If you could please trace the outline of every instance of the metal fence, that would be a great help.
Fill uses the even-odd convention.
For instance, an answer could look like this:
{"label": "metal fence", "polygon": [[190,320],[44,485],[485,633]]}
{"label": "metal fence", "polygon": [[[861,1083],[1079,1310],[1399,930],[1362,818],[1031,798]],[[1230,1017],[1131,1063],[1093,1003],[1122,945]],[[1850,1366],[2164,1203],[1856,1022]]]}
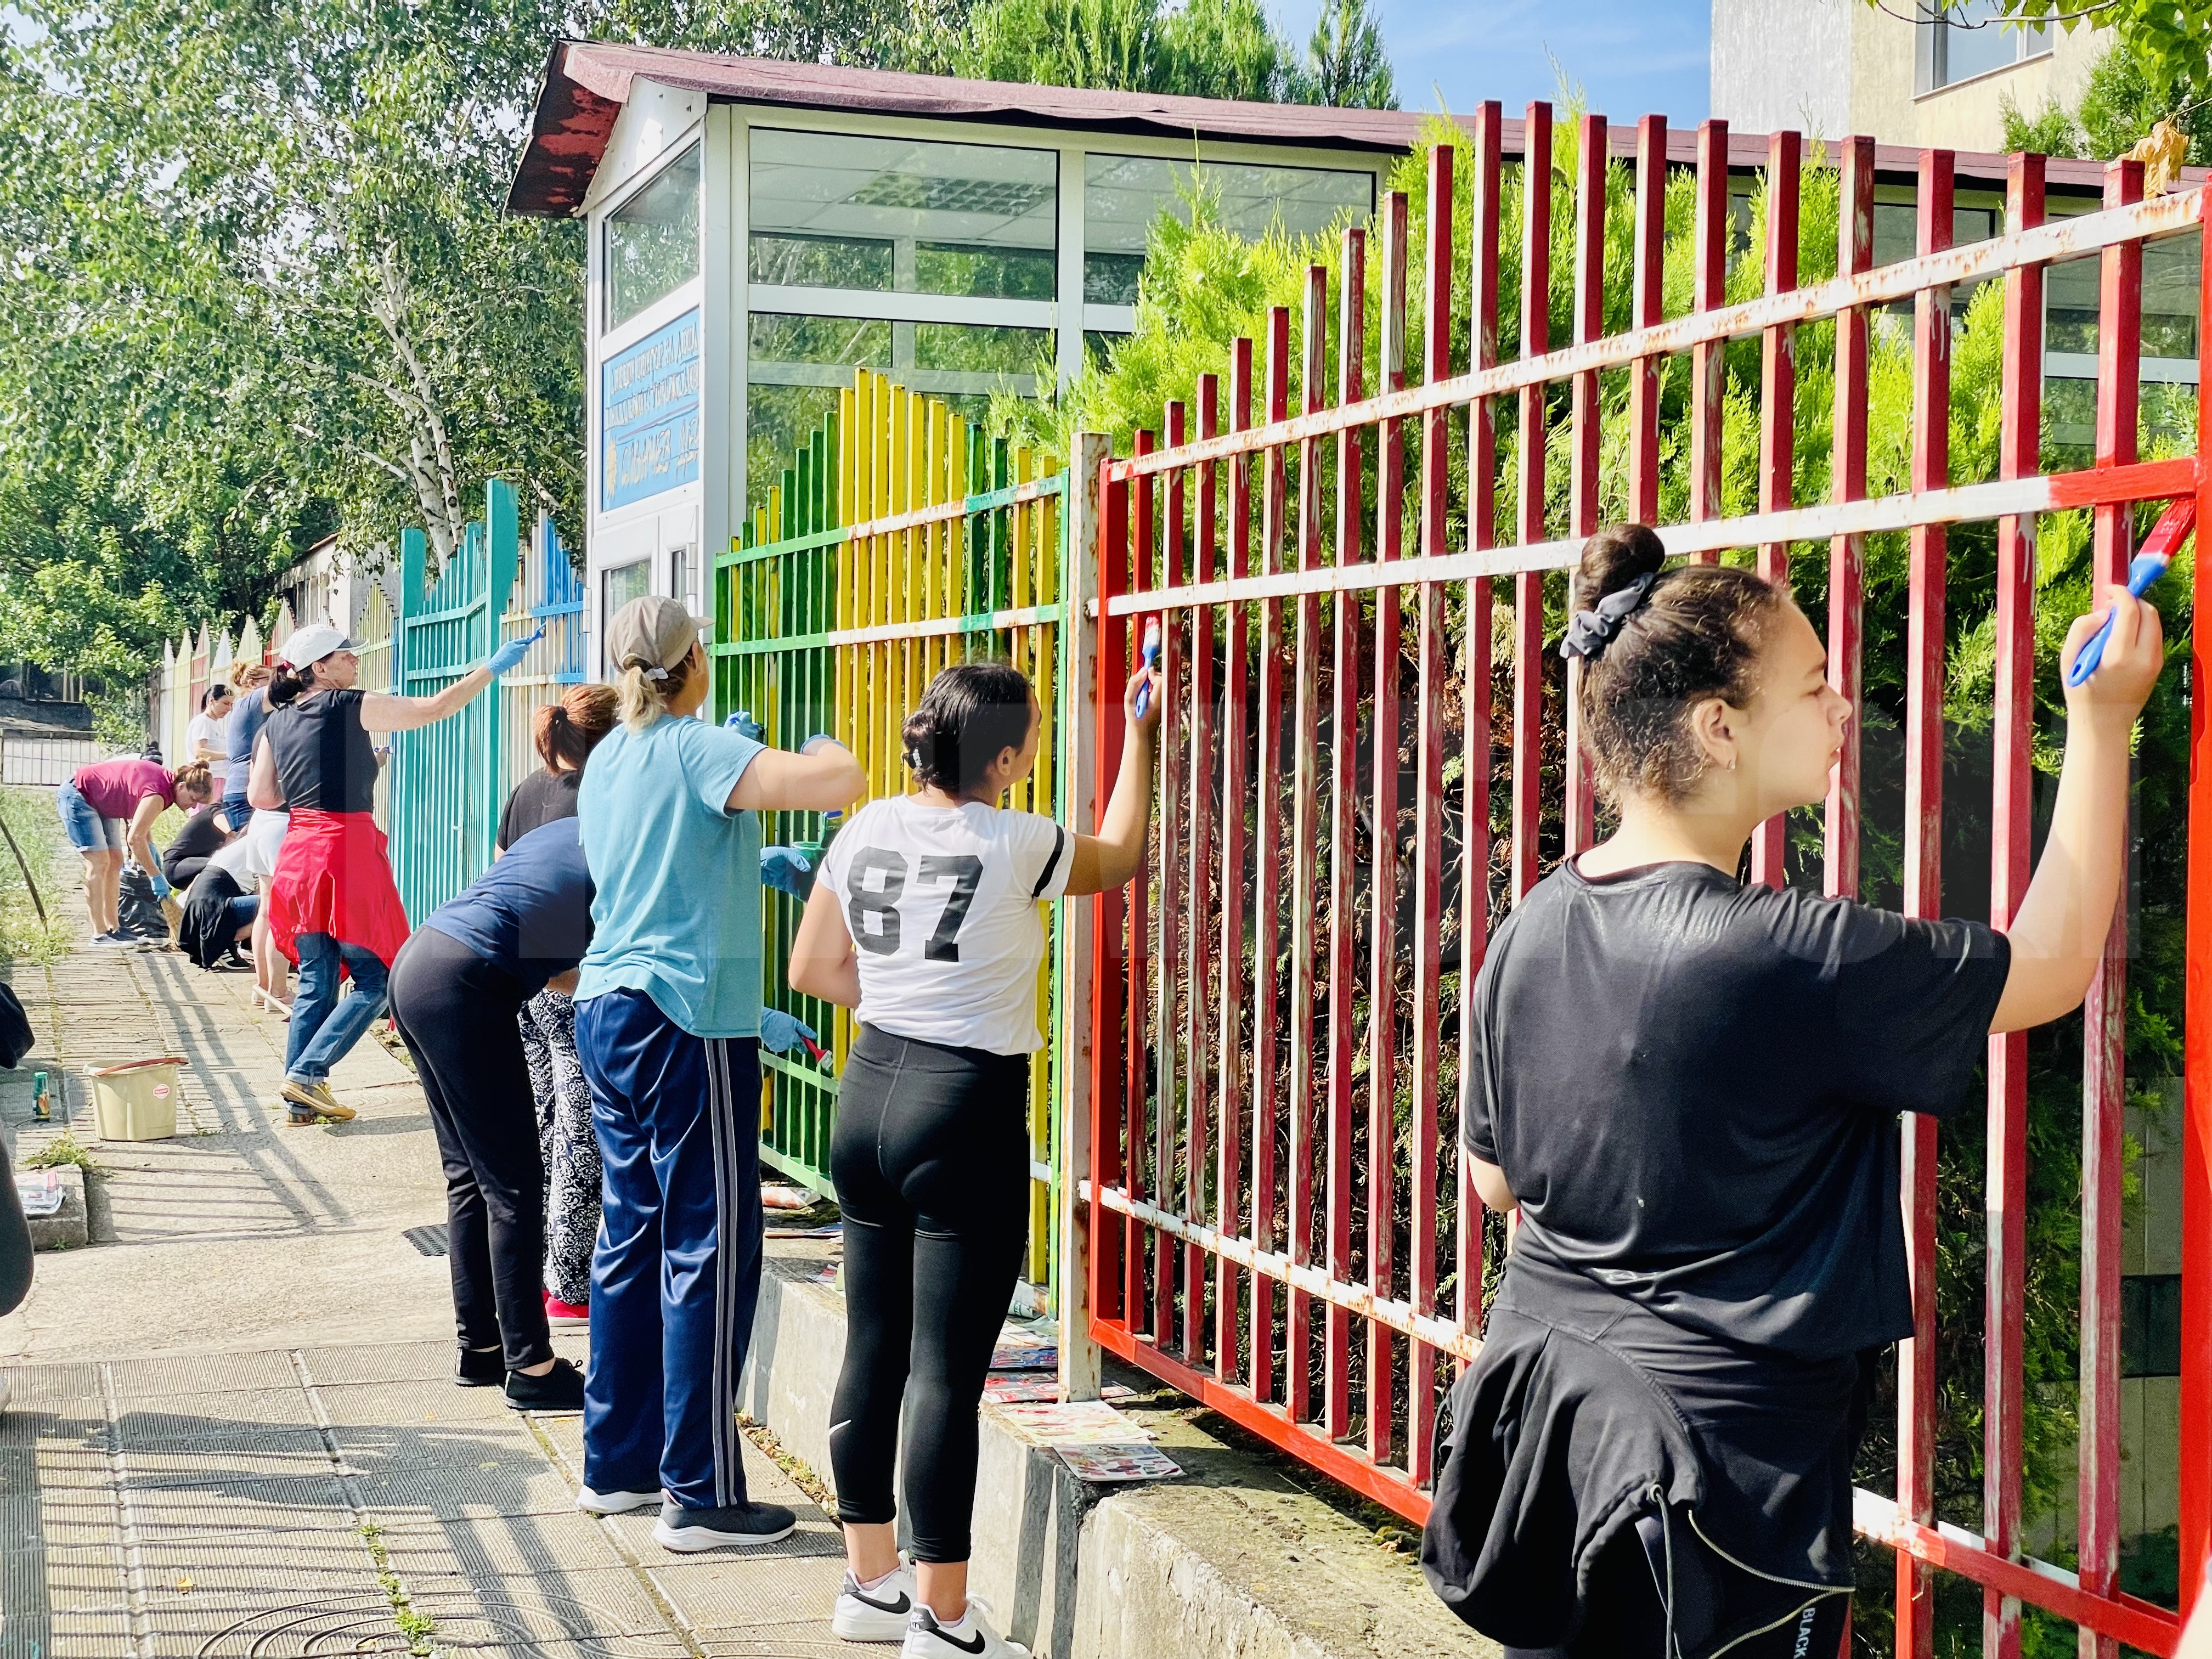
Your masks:
{"label": "metal fence", "polygon": [[[501,765],[502,699],[496,695],[477,696],[456,714],[433,725],[394,735],[390,770],[391,857],[399,894],[414,926],[467,885],[489,865],[506,787]],[[428,580],[426,539],[419,529],[402,531],[399,605],[392,632],[393,690],[409,696],[434,696],[482,663],[495,647],[519,562],[516,496],[513,485],[495,478],[487,484],[485,518],[470,523],[433,584]]]}
{"label": "metal fence", "polygon": [[[795,746],[815,731],[829,731],[852,747],[868,774],[872,798],[905,791],[899,729],[931,678],[946,665],[984,653],[1003,657],[1031,678],[1048,719],[1035,769],[1010,801],[1022,809],[1055,813],[1062,788],[1060,697],[1064,477],[1054,460],[988,438],[945,406],[865,371],[781,475],[738,544],[717,560],[715,716],[748,710],[777,745]],[[832,1192],[828,1160],[836,1079],[802,1060],[766,1054],[763,1160],[820,1192]],[[784,974],[800,907],[773,890],[765,895],[763,996],[823,1031],[841,1067],[853,1034],[849,1014],[787,990]],[[1031,1080],[1033,1189],[1030,1277],[1043,1282],[1052,1255],[1052,1108],[1059,1084],[1050,1047],[1034,1060]],[[820,814],[776,814],[769,817],[769,840],[818,847],[825,831]],[[1038,983],[1042,1028],[1052,1030],[1053,976],[1048,967]]]}
{"label": "metal fence", "polygon": [[519,667],[501,678],[495,694],[501,702],[498,790],[501,805],[514,787],[543,765],[533,744],[532,728],[534,712],[585,679],[585,586],[549,514],[540,514],[522,563],[522,580],[515,606],[501,617],[501,639],[524,638],[543,626],[545,636],[530,650]]}
{"label": "metal fence", "polygon": [[[1903,614],[1879,619],[1905,639],[1902,904],[1936,915],[1942,866],[1946,596],[1948,526],[1995,521],[1993,920],[2008,922],[2027,875],[2038,515],[2091,508],[2100,578],[2123,578],[2140,503],[2212,496],[2195,455],[2142,463],[2136,453],[2143,244],[2206,234],[2201,191],[2141,202],[2141,168],[2115,163],[2102,213],[2045,223],[2040,158],[2014,159],[2003,234],[1953,248],[1949,153],[1920,158],[1917,255],[1873,266],[1874,146],[1849,139],[1827,158],[1842,195],[1837,277],[1801,287],[1796,266],[1804,160],[1796,135],[1773,137],[1763,181],[1764,295],[1726,303],[1721,277],[1732,235],[1724,125],[1699,130],[1695,182],[1698,272],[1687,314],[1662,313],[1668,133],[1657,117],[1639,126],[1626,328],[1606,328],[1607,133],[1588,116],[1565,155],[1573,202],[1572,342],[1550,342],[1553,139],[1548,107],[1528,110],[1515,214],[1494,104],[1475,115],[1470,152],[1434,151],[1417,237],[1402,194],[1382,203],[1372,265],[1362,229],[1347,231],[1336,276],[1312,268],[1295,335],[1286,308],[1167,413],[1164,448],[1146,433],[1101,477],[1095,799],[1110,788],[1134,628],[1160,617],[1175,719],[1149,878],[1095,906],[1090,1055],[1078,1102],[1089,1249],[1078,1294],[1097,1342],[1402,1515],[1423,1516],[1441,1395],[1479,1345],[1483,1281],[1498,1265],[1459,1152],[1454,1082],[1473,980],[1490,927],[1553,860],[1592,841],[1595,798],[1569,719],[1574,681],[1547,668],[1547,611],[1601,511],[1661,524],[1662,459],[1688,465],[1687,520],[1661,529],[1671,553],[1704,560],[1748,548],[1766,575],[1825,568],[1834,684],[1858,705],[1868,538],[1900,535],[1910,546]],[[1936,1521],[1936,1122],[1908,1116],[1901,1144],[1917,1334],[1901,1349],[1896,1493],[1858,1493],[1859,1529],[1896,1551],[1899,1655],[1931,1652],[1934,1571],[1963,1574],[1984,1593],[1988,1652],[2017,1654],[2023,1601],[2080,1626],[2087,1653],[2173,1650],[2176,1615],[2118,1590],[2118,1343],[2125,938],[2118,927],[2084,1027],[2078,1568],[2025,1558],[2021,1480],[2027,1109],[2022,1038],[1991,1040],[1980,1418],[1985,1474],[1979,1533]],[[2192,1595],[2212,1509],[2211,1021],[2187,1022],[2180,1512],[2183,1596]],[[2039,449],[2044,268],[2080,257],[2102,262],[2097,452],[2085,470],[2045,476]],[[1954,285],[2002,285],[2002,436],[1996,478],[1954,483],[1948,453]],[[1911,307],[1910,487],[1869,500],[1867,402],[1875,313]],[[1853,747],[1808,853],[1791,854],[1778,821],[1754,838],[1752,878],[1861,892],[1862,767]],[[1757,341],[1758,509],[1723,518],[1723,349]],[[1801,352],[1832,349],[1834,455],[1828,501],[1796,502],[1790,440]],[[2212,953],[2212,736],[2197,718],[2189,811],[2189,1000]],[[1688,369],[1686,442],[1660,430],[1662,374]],[[1500,278],[1520,278],[1519,360],[1498,361]],[[1454,276],[1451,219],[1472,210],[1472,269]],[[1407,315],[1407,264],[1417,253],[1422,315]]]}
{"label": "metal fence", "polygon": [[69,738],[28,734],[13,731],[0,731],[0,785],[54,787],[70,780],[79,768],[103,758],[99,743],[91,737]]}

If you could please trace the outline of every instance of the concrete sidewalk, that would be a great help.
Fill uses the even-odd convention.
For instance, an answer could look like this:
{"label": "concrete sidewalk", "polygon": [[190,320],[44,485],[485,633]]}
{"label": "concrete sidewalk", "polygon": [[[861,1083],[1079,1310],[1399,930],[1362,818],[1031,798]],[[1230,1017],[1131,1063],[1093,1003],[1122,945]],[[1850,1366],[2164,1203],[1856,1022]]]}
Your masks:
{"label": "concrete sidewalk", "polygon": [[[842,1569],[836,1529],[772,1463],[747,1448],[753,1492],[799,1510],[800,1529],[768,1550],[678,1558],[650,1540],[650,1513],[599,1522],[574,1511],[580,1419],[514,1414],[495,1390],[455,1389],[447,1262],[421,1252],[404,1234],[444,1220],[443,1181],[422,1093],[398,1058],[366,1040],[336,1072],[335,1091],[362,1115],[348,1125],[295,1130],[282,1122],[283,1018],[252,1008],[250,975],[204,974],[176,953],[82,951],[48,968],[21,963],[12,977],[39,1036],[21,1069],[0,1074],[0,1115],[20,1127],[22,1153],[71,1132],[107,1173],[92,1185],[94,1244],[40,1257],[31,1297],[0,1324],[0,1361],[14,1396],[0,1425],[0,1659],[277,1659],[452,1651],[495,1659],[628,1659],[881,1653],[837,1642],[825,1623]],[[171,1142],[100,1143],[90,1125],[87,1068],[164,1053],[185,1057],[179,1137]],[[30,1124],[31,1071],[51,1073],[72,1121]]]}

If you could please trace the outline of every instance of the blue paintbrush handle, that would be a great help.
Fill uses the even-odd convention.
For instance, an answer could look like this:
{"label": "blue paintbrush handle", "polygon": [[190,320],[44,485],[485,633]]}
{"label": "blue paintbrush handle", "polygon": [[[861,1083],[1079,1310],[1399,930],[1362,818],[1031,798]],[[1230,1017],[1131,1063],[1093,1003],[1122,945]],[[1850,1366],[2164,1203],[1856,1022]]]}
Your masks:
{"label": "blue paintbrush handle", "polygon": [[[1157,670],[1161,650],[1160,633],[1157,621],[1147,625],[1141,653],[1143,661],[1148,670]],[[1140,720],[1148,710],[1152,684],[1149,680],[1139,688],[1134,708],[1136,716]]]}
{"label": "blue paintbrush handle", "polygon": [[[2067,674],[2067,685],[2077,689],[2091,677],[2099,666],[2113,624],[2113,614],[2108,611],[2100,624],[2080,652]],[[2130,564],[2128,591],[2138,599],[2166,572],[2170,562],[2163,558],[2139,555]]]}

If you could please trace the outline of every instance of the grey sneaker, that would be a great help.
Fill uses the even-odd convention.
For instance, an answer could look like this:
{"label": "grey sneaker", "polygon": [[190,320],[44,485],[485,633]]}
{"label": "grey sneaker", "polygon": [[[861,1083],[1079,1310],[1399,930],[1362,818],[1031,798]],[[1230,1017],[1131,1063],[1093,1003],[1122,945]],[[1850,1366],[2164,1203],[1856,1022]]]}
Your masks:
{"label": "grey sneaker", "polygon": [[653,1528],[654,1540],[670,1551],[693,1553],[725,1547],[743,1547],[774,1543],[789,1535],[795,1527],[795,1512],[781,1505],[753,1503],[719,1508],[686,1509],[667,1500]]}

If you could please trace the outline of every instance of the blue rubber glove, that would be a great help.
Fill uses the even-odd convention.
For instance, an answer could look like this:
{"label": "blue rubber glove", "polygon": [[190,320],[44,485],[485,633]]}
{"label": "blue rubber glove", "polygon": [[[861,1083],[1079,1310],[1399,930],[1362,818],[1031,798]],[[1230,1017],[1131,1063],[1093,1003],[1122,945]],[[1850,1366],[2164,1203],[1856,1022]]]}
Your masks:
{"label": "blue rubber glove", "polygon": [[803,1040],[811,1042],[817,1041],[817,1032],[795,1018],[780,1010],[763,1008],[761,1013],[760,1040],[763,1047],[777,1054],[786,1053]]}
{"label": "blue rubber glove", "polygon": [[545,626],[542,622],[536,632],[526,637],[505,641],[488,658],[484,665],[495,678],[519,665],[532,646],[544,638]]}
{"label": "blue rubber glove", "polygon": [[753,720],[749,710],[739,710],[731,714],[725,721],[725,727],[757,743],[765,743],[766,738],[765,729],[760,723]]}
{"label": "blue rubber glove", "polygon": [[812,863],[803,854],[790,848],[773,846],[761,849],[761,877],[763,884],[803,902],[810,896],[815,878]]}
{"label": "blue rubber glove", "polygon": [[156,868],[148,872],[153,893],[157,900],[169,896],[173,890],[170,884],[160,869]]}
{"label": "blue rubber glove", "polygon": [[840,740],[828,733],[817,732],[810,736],[801,745],[799,753],[809,755],[812,754],[817,744],[838,744]]}

